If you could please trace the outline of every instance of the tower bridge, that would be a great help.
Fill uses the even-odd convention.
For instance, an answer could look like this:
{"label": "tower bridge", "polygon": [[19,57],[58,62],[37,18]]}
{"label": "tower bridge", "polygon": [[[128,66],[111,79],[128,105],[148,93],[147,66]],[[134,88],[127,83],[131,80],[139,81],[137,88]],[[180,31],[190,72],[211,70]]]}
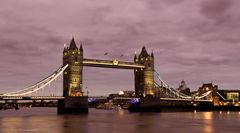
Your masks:
{"label": "tower bridge", "polygon": [[[159,74],[154,67],[154,62],[155,58],[153,52],[150,55],[147,51],[145,47],[143,47],[139,55],[135,54],[133,62],[121,61],[115,59],[111,60],[91,59],[84,57],[84,51],[82,45],[78,48],[73,37],[69,46],[64,46],[63,55],[63,66],[47,77],[39,82],[29,87],[17,91],[0,94],[0,100],[13,99],[17,100],[38,99],[54,99],[54,100],[58,99],[58,109],[59,113],[74,112],[72,113],[84,112],[88,111],[87,101],[88,103],[88,96],[84,95],[83,88],[83,67],[98,67],[118,69],[131,69],[134,71],[135,91],[135,98],[154,97],[164,101],[191,101],[212,102],[212,89],[197,95],[191,96],[186,95],[176,90],[164,81],[162,79]],[[40,91],[44,89],[48,85],[58,78],[61,75],[63,75],[63,95],[59,96],[27,96]],[[154,78],[156,75],[157,79]]]}
{"label": "tower bridge", "polygon": [[118,61],[117,59],[111,60],[110,60],[88,59],[83,57],[83,52],[84,54],[83,48],[81,43],[80,48],[77,47],[74,38],[72,38],[69,47],[64,46],[63,57],[63,65],[69,65],[64,72],[64,90],[63,94],[65,97],[70,96],[83,96],[83,92],[82,90],[83,86],[82,83],[82,78],[83,74],[82,71],[84,66],[97,67],[111,68],[120,69],[132,69],[134,70],[135,80],[135,88],[136,96],[139,97],[149,95],[155,95],[154,88],[154,56],[152,52],[150,56],[145,47],[143,47],[141,53],[137,56],[136,54],[133,62]]}

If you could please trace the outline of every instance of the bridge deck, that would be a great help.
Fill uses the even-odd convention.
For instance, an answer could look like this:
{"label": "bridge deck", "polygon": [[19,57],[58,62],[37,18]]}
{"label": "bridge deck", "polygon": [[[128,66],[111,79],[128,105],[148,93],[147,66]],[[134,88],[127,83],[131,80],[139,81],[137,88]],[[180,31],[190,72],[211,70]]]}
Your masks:
{"label": "bridge deck", "polygon": [[212,102],[212,100],[208,100],[194,99],[182,99],[168,98],[160,98],[160,100],[167,101],[185,101],[192,102],[190,101],[201,102]]}
{"label": "bridge deck", "polygon": [[[212,102],[212,100],[208,100],[194,99],[187,99],[173,98],[160,98],[160,100],[165,101],[180,101],[193,102],[191,101],[200,102]],[[133,99],[141,99],[139,98],[134,98],[120,97],[115,97],[114,99],[130,100]]]}
{"label": "bridge deck", "polygon": [[142,68],[144,68],[144,66],[140,64],[138,64],[131,62],[127,62],[115,60],[106,60],[90,59],[85,59],[83,60],[83,64],[84,66],[97,67],[101,67],[112,68],[127,69]]}
{"label": "bridge deck", "polygon": [[0,100],[53,100],[64,99],[64,97],[60,96],[3,96],[5,97],[0,97]]}
{"label": "bridge deck", "polygon": [[[3,96],[5,97],[0,97],[0,100],[55,100],[64,99],[64,97],[62,96]],[[160,98],[160,100],[165,101],[184,101],[189,102],[193,101],[198,102],[212,102],[212,100],[208,100],[192,99],[183,99],[167,98]],[[138,99],[140,98],[136,98],[120,97],[116,97],[113,99],[125,100]],[[89,99],[107,99],[107,97],[89,97]]]}
{"label": "bridge deck", "polygon": [[[65,99],[63,96],[0,96],[0,100],[54,100]],[[107,99],[107,97],[89,97],[89,99]]]}

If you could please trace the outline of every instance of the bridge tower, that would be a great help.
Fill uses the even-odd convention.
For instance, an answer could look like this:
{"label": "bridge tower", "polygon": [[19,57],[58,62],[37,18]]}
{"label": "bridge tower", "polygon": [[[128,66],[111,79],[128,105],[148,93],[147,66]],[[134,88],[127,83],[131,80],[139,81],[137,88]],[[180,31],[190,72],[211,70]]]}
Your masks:
{"label": "bridge tower", "polygon": [[80,48],[77,47],[75,41],[73,37],[71,41],[69,47],[65,46],[63,52],[63,63],[64,67],[67,63],[69,65],[67,69],[64,71],[63,82],[63,95],[64,97],[73,96],[83,96],[82,85],[82,79],[83,61],[83,50],[82,45],[81,43]]}
{"label": "bridge tower", "polygon": [[154,88],[154,57],[153,52],[149,55],[145,47],[144,45],[138,57],[135,53],[134,61],[135,63],[144,65],[146,67],[144,68],[138,68],[134,69],[135,83],[135,91],[136,97],[154,96],[155,95]]}
{"label": "bridge tower", "polygon": [[88,97],[83,95],[82,74],[83,76],[83,50],[82,45],[81,43],[80,48],[77,47],[74,38],[72,38],[72,39],[69,46],[70,47],[64,46],[63,55],[63,64],[64,66],[68,64],[68,65],[67,69],[63,72],[63,96],[66,98],[62,100],[58,100],[58,113],[62,114],[63,113],[87,113],[88,111]]}

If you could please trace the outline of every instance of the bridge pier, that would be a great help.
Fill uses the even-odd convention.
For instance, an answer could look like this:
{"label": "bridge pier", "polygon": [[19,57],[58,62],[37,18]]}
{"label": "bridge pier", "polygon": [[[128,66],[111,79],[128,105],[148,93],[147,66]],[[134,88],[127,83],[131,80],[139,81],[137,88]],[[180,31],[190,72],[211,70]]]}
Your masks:
{"label": "bridge pier", "polygon": [[83,96],[79,97],[67,97],[64,99],[59,99],[58,102],[58,108],[57,110],[58,114],[71,114],[84,113],[88,113],[88,96]]}
{"label": "bridge pier", "polygon": [[159,97],[145,96],[147,97],[142,97],[140,98],[138,103],[136,103],[130,104],[129,109],[130,112],[161,112],[162,109],[161,108],[162,104],[161,106],[161,101]]}

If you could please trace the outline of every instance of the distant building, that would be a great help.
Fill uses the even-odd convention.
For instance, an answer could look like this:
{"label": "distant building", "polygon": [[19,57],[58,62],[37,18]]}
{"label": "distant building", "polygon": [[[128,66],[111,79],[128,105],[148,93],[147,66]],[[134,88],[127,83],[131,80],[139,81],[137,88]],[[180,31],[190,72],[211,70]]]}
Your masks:
{"label": "distant building", "polygon": [[118,93],[112,94],[109,95],[109,98],[122,97],[135,97],[135,91],[119,91]]}
{"label": "distant building", "polygon": [[203,84],[200,88],[199,86],[198,92],[200,92],[202,94],[208,91],[217,91],[218,90],[218,86],[216,85],[211,84],[213,83],[207,83]]}
{"label": "distant building", "polygon": [[240,90],[218,90],[218,93],[224,97],[221,99],[225,100],[224,99],[228,101],[239,101],[240,99]]}
{"label": "distant building", "polygon": [[187,95],[191,95],[190,89],[188,88],[184,80],[182,81],[181,82],[179,88],[177,88],[178,91],[182,93]]}
{"label": "distant building", "polygon": [[213,100],[214,104],[214,105],[218,105],[219,101],[221,100],[220,97],[221,97],[218,93],[218,86],[216,85],[211,84],[213,83],[207,83],[203,84],[198,90],[198,94],[197,92],[196,96],[204,96],[203,99],[208,100]]}
{"label": "distant building", "polygon": [[199,88],[197,92],[199,93],[197,95],[195,92],[195,96],[200,95],[204,95],[208,93],[210,90],[211,92],[211,93],[205,97],[204,98],[204,99],[209,100],[213,100],[214,105],[234,105],[237,101],[239,104],[240,98],[240,90],[218,90],[218,86],[216,85],[211,84],[213,83],[206,83],[208,84],[203,84],[202,87]]}

